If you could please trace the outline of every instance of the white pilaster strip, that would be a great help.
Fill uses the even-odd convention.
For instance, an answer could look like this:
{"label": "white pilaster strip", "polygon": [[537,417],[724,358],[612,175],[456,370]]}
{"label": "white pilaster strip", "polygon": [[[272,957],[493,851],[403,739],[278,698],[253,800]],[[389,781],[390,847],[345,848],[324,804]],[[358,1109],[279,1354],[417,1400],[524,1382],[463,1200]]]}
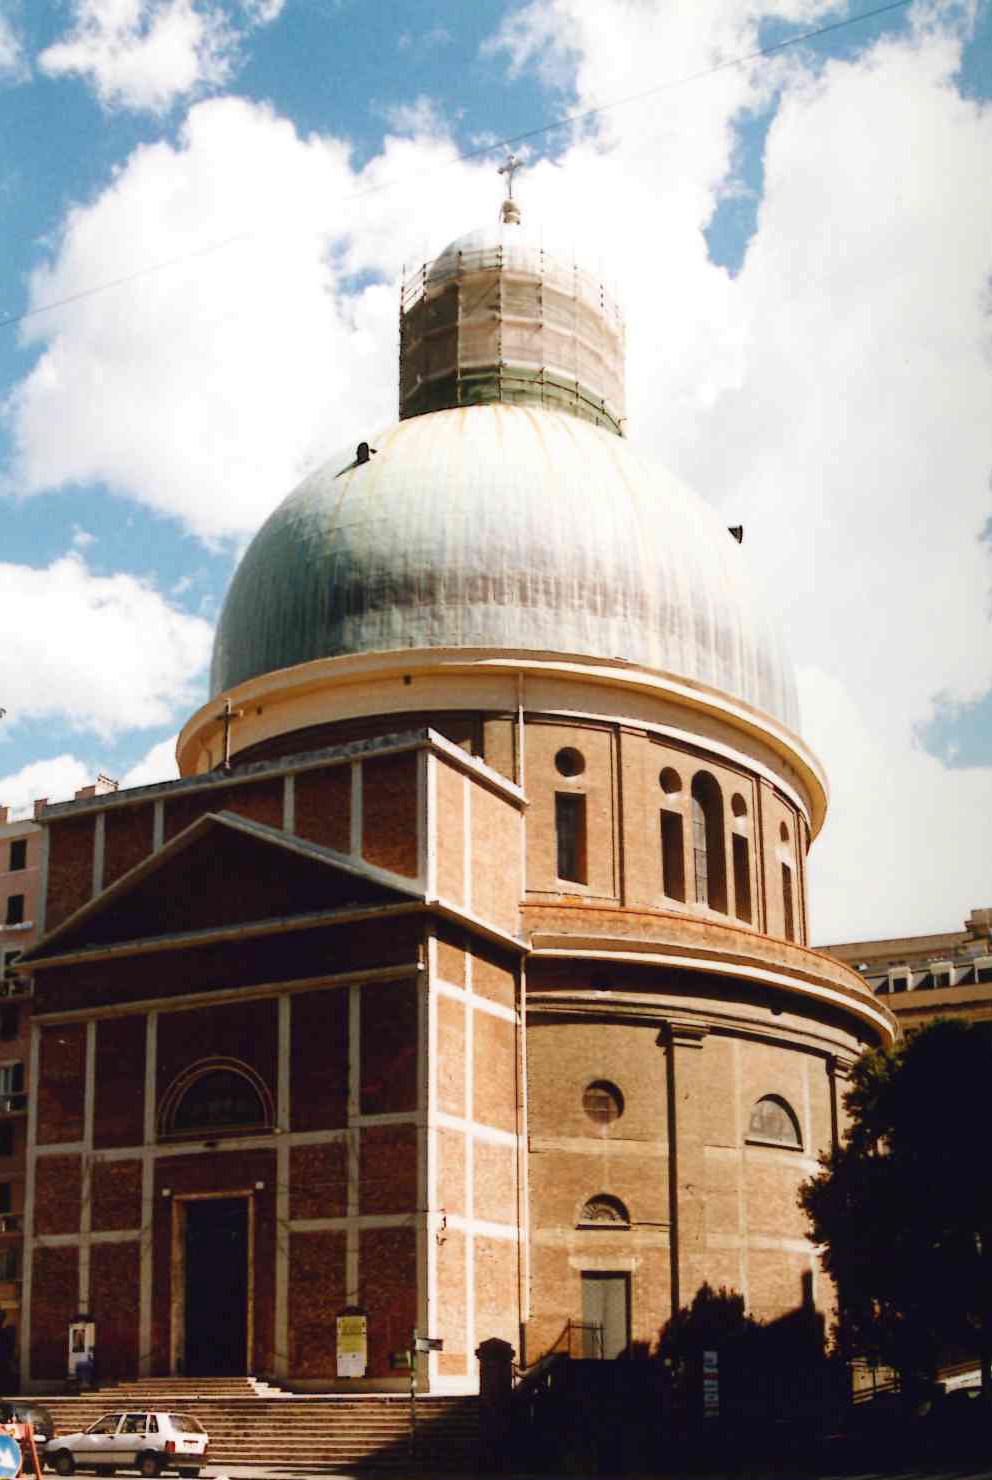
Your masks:
{"label": "white pilaster strip", "polygon": [[356,760],[351,763],[350,833],[350,853],[356,861],[362,857],[363,837],[363,772],[362,763]]}
{"label": "white pilaster strip", "polygon": [[[36,1176],[37,1110],[37,1086],[39,1081],[40,1029],[35,1022],[30,1027],[28,1094],[28,1110],[26,1132],[26,1170],[22,1258],[21,1325],[21,1366],[22,1380],[25,1385],[30,1382],[32,1281],[33,1273],[34,1229],[34,1211]],[[43,867],[43,878],[47,873],[47,828],[42,835],[46,858]]]}
{"label": "white pilaster strip", "polygon": [[145,1153],[142,1159],[142,1199],[139,1280],[139,1375],[149,1375],[153,1369],[152,1332],[154,1173],[155,1165],[153,1151],[156,1135],[157,1034],[158,1012],[154,1009],[146,1017],[146,1032],[144,1091],[144,1129],[143,1134]]}
{"label": "white pilaster strip", "polygon": [[[291,1125],[290,1081],[291,1059],[291,996],[287,993],[278,1000],[278,1048],[276,1128],[280,1134],[276,1144],[276,1239],[274,1276],[275,1290],[275,1345],[274,1360],[276,1375],[286,1377],[289,1371],[289,1317],[288,1313],[290,1186],[290,1147],[287,1134]],[[287,785],[293,780],[291,776],[286,778]]]}
{"label": "white pilaster strip", "polygon": [[748,1255],[747,1226],[747,1203],[744,1159],[745,1155],[743,1113],[743,1085],[740,1040],[735,1038],[732,1042],[732,1054],[734,1097],[734,1115],[733,1130],[736,1161],[737,1233],[739,1238],[738,1255],[738,1287],[744,1297],[745,1309],[749,1308]]}
{"label": "white pilaster strip", "polygon": [[93,1143],[95,1108],[95,1075],[97,1023],[91,1020],[86,1025],[83,1118],[83,1149],[81,1157],[81,1193],[79,1255],[79,1309],[87,1312],[90,1302],[90,1281],[93,1175]]}
{"label": "white pilaster strip", "polygon": [[283,806],[282,829],[288,833],[295,833],[295,773],[287,773],[283,781]]}
{"label": "white pilaster strip", "polygon": [[[426,1114],[429,1096],[430,1050],[430,1012],[431,980],[429,970],[418,977],[417,1018],[417,1082],[416,1111],[418,1120],[416,1161],[417,1211],[415,1218],[415,1249],[417,1280],[416,1303],[416,1331],[422,1335],[433,1334],[429,1328],[432,1315],[428,1243],[430,1237],[431,1215],[428,1180],[428,1146],[429,1128]],[[430,1360],[419,1354],[415,1359],[417,1385],[420,1390],[429,1382]]]}
{"label": "white pilaster strip", "polygon": [[466,1346],[467,1370],[470,1380],[476,1376],[476,1322],[474,1269],[475,1265],[474,1232],[474,1027],[475,1006],[472,997],[473,987],[473,957],[470,950],[466,948],[465,957],[466,985],[470,995],[466,1003],[465,1032],[465,1108],[466,1130],[464,1149],[465,1177],[464,1201],[466,1225],[465,1241],[466,1319]]}
{"label": "white pilaster strip", "polygon": [[[347,1219],[345,1271],[346,1304],[357,1304],[359,1288],[359,1234],[360,1130],[359,1126],[361,1069],[361,987],[357,983],[349,986],[349,1025],[347,1120],[348,1126],[346,1175],[346,1205]],[[354,772],[353,768],[353,799],[354,803]]]}
{"label": "white pilaster strip", "polygon": [[152,851],[156,852],[163,846],[164,838],[164,799],[157,799],[153,805],[153,824]]}
{"label": "white pilaster strip", "polygon": [[93,843],[92,885],[91,896],[95,897],[103,890],[105,846],[105,829],[106,813],[102,811],[95,816]]}
{"label": "white pilaster strip", "polygon": [[[437,939],[432,933],[428,941],[428,970],[424,987],[427,999],[426,1110],[425,1124],[426,1228],[426,1268],[427,1298],[426,1321],[423,1334],[437,1335],[438,1279],[437,1240],[442,1216],[438,1210],[438,1192],[437,1169],[438,1148],[436,1127],[438,1048],[437,998],[433,985],[437,966]],[[431,1351],[428,1356],[429,1385],[433,1390],[437,1377],[437,1354]]]}

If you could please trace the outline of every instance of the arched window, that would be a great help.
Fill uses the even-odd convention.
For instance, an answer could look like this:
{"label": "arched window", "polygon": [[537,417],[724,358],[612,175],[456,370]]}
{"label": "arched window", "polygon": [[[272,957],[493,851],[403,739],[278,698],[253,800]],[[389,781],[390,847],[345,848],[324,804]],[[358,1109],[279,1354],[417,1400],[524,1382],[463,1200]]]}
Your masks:
{"label": "arched window", "polygon": [[579,1226],[610,1227],[630,1227],[630,1218],[628,1210],[620,1200],[608,1194],[599,1194],[589,1199],[583,1208],[579,1220]]}
{"label": "arched window", "polygon": [[748,1140],[801,1149],[802,1143],[798,1120],[788,1103],[779,1096],[769,1095],[758,1100],[752,1108],[748,1130]]}
{"label": "arched window", "polygon": [[702,770],[693,779],[691,793],[693,848],[696,901],[723,913],[727,913],[727,892],[723,805],[722,794],[714,776]]}
{"label": "arched window", "polygon": [[262,1080],[250,1067],[235,1060],[211,1059],[193,1066],[178,1077],[164,1097],[159,1116],[159,1133],[165,1136],[180,1136],[236,1134],[271,1128],[274,1118],[272,1098]]}

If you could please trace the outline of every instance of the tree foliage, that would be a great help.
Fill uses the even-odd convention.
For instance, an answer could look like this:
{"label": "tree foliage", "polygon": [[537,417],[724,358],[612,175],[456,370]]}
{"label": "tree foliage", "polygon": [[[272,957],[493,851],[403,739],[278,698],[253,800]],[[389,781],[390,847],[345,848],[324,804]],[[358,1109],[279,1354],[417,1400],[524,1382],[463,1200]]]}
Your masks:
{"label": "tree foliage", "polygon": [[938,1019],[889,1050],[868,1052],[856,1063],[844,1102],[851,1118],[843,1143],[821,1159],[822,1171],[803,1185],[799,1199],[810,1220],[814,1241],[823,1245],[823,1263],[837,1284],[841,1311],[838,1334],[845,1356],[859,1355],[891,1365],[906,1375],[931,1376],[943,1353],[981,1355],[986,1385],[992,1328],[992,1160],[985,1133],[992,1066],[992,1038],[985,1025]]}

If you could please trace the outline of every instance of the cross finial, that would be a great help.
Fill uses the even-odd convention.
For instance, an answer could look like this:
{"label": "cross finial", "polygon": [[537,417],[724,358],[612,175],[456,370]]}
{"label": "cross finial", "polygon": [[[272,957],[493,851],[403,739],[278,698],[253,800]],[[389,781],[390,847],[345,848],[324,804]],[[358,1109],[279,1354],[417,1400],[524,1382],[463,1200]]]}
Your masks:
{"label": "cross finial", "polygon": [[501,219],[504,224],[520,224],[520,213],[519,208],[513,196],[513,176],[516,170],[521,167],[522,162],[519,157],[510,153],[498,170],[499,174],[507,176],[507,195],[501,207]]}
{"label": "cross finial", "polygon": [[513,176],[516,170],[520,168],[522,163],[519,157],[511,152],[498,170],[499,174],[507,176],[507,198],[513,200]]}

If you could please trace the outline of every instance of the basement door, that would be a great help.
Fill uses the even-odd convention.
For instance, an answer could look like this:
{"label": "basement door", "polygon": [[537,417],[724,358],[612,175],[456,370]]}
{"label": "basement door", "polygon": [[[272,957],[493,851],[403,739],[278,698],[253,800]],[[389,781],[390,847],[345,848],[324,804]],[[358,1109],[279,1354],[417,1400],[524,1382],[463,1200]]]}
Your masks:
{"label": "basement door", "polygon": [[190,1200],[186,1206],[185,1257],[185,1374],[193,1376],[245,1375],[247,1368],[248,1240],[248,1201],[245,1197],[209,1198]]}
{"label": "basement door", "polygon": [[630,1337],[630,1278],[627,1273],[582,1272],[583,1356],[615,1359],[628,1349]]}

